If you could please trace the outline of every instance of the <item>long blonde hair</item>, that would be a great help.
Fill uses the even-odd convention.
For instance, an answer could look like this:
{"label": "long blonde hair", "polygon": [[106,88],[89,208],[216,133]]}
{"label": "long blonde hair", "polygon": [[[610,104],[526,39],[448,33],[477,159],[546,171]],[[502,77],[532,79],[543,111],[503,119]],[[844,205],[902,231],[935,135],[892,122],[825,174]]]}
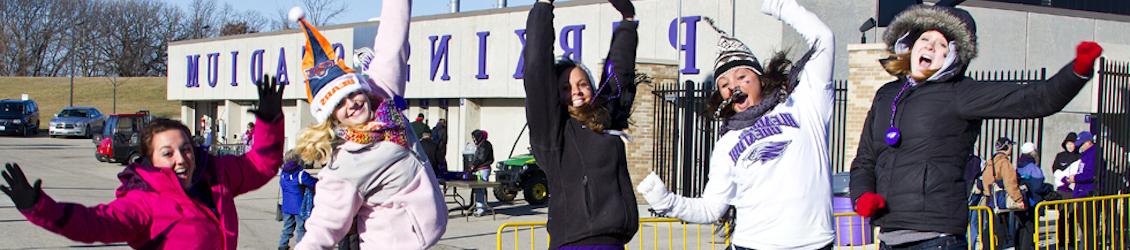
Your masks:
{"label": "long blonde hair", "polygon": [[319,168],[326,163],[332,154],[336,135],[333,129],[335,123],[332,116],[324,122],[308,127],[302,131],[297,140],[296,146],[293,150],[299,155],[304,162],[310,163]]}

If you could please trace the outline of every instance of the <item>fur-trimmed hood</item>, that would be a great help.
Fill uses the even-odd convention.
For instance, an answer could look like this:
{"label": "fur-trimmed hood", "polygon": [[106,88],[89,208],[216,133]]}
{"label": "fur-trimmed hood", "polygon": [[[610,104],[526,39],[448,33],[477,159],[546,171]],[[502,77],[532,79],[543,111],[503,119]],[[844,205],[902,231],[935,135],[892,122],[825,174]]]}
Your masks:
{"label": "fur-trimmed hood", "polygon": [[896,53],[909,51],[918,35],[925,31],[936,30],[943,34],[946,38],[956,44],[957,53],[961,64],[968,65],[978,54],[978,47],[975,22],[972,17],[967,11],[953,7],[920,5],[915,5],[897,15],[884,34],[883,38],[889,50]]}

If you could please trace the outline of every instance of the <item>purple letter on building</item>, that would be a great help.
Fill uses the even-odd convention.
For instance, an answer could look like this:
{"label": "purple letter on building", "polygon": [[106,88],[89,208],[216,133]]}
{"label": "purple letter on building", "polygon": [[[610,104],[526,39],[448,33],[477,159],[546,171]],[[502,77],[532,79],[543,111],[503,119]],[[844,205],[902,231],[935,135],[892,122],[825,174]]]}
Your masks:
{"label": "purple letter on building", "polygon": [[186,87],[189,88],[199,87],[198,79],[199,71],[198,69],[199,65],[199,55],[187,55],[186,76]]}
{"label": "purple letter on building", "polygon": [[[586,25],[580,25],[564,26],[560,32],[559,43],[564,52],[563,57],[572,57],[572,60],[579,63],[582,61],[582,33]],[[570,33],[574,33],[572,45],[571,47],[568,43],[568,38]]]}
{"label": "purple letter on building", "polygon": [[276,72],[277,80],[279,84],[288,85],[289,81],[285,52],[285,47],[280,47],[279,51],[279,55],[278,64]]}
{"label": "purple letter on building", "polygon": [[239,51],[231,51],[231,56],[232,54],[231,61],[232,62],[231,69],[231,86],[238,86],[237,77],[237,64],[238,60],[237,59]]}
{"label": "purple letter on building", "polygon": [[265,50],[260,49],[252,52],[251,59],[249,67],[250,67],[250,74],[252,84],[257,84],[261,79],[263,75],[263,57]]}
{"label": "purple letter on building", "polygon": [[[443,61],[443,73],[440,79],[444,81],[450,80],[448,73],[448,43],[452,35],[442,35],[441,37],[433,36],[429,36],[429,40],[431,41],[431,58],[430,77],[431,81],[434,81],[440,62]],[[436,43],[437,38],[440,42],[437,50]]]}
{"label": "purple letter on building", "polygon": [[214,88],[218,81],[218,62],[220,55],[219,53],[211,53],[207,55],[207,69],[206,67],[208,85]]}
{"label": "purple letter on building", "polygon": [[519,59],[513,77],[515,79],[522,79],[524,75],[524,50],[526,42],[526,36],[525,38],[526,29],[519,29],[514,31],[518,38],[521,45],[519,52]]}
{"label": "purple letter on building", "polygon": [[702,18],[699,16],[686,16],[681,18],[680,24],[681,23],[686,25],[686,31],[684,35],[684,44],[677,45],[678,41],[678,32],[676,24],[676,20],[673,19],[669,27],[669,41],[672,47],[680,51],[685,51],[686,54],[684,58],[685,62],[683,68],[681,69],[681,73],[694,75],[699,73],[699,70],[696,66],[696,32],[697,22]]}
{"label": "purple letter on building", "polygon": [[479,39],[478,58],[478,73],[476,76],[477,79],[488,79],[489,75],[486,73],[486,69],[487,45],[487,38],[491,32],[488,31],[476,32]]}

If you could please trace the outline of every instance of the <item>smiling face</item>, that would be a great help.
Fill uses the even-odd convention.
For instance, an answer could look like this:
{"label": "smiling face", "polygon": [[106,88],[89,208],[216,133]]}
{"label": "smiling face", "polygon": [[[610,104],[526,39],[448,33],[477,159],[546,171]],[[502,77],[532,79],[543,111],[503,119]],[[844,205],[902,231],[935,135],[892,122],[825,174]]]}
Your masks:
{"label": "smiling face", "polygon": [[170,129],[154,134],[149,144],[153,150],[150,154],[150,160],[153,166],[160,168],[168,168],[172,169],[183,188],[187,188],[191,183],[195,168],[194,148],[191,141],[183,131],[174,129]]}
{"label": "smiling face", "polygon": [[592,100],[593,96],[590,80],[583,70],[577,67],[574,67],[569,70],[569,79],[567,84],[563,84],[560,91],[562,100],[568,100],[568,106],[571,108],[579,108],[588,103]]}
{"label": "smiling face", "polygon": [[738,68],[729,71],[722,75],[717,77],[716,84],[723,100],[729,99],[735,92],[735,90],[740,90],[745,94],[745,98],[740,96],[732,103],[734,111],[738,113],[742,112],[751,107],[761,102],[761,92],[762,88],[760,78],[753,70],[746,68]]}
{"label": "smiling face", "polygon": [[925,32],[916,39],[911,49],[910,68],[911,70],[910,75],[913,79],[921,81],[927,79],[940,69],[943,65],[949,51],[949,41],[945,38],[943,34],[935,30]]}
{"label": "smiling face", "polygon": [[334,110],[333,115],[335,119],[345,126],[351,126],[363,124],[369,121],[372,115],[372,111],[369,96],[361,92],[354,92],[342,100]]}

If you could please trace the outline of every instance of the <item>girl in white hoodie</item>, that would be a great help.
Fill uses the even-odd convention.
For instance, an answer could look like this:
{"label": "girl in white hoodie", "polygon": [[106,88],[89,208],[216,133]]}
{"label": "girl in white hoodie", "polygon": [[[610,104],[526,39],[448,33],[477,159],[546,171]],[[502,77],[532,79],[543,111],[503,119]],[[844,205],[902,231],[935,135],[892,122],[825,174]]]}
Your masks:
{"label": "girl in white hoodie", "polygon": [[701,198],[687,198],[670,193],[654,172],[639,184],[638,189],[655,211],[693,223],[709,223],[717,221],[732,204],[736,209],[736,227],[732,236],[733,249],[831,249],[833,240],[830,172],[825,141],[828,121],[832,111],[833,91],[831,87],[834,47],[833,32],[813,14],[791,0],[765,0],[761,8],[763,13],[776,17],[797,30],[804,38],[811,50],[790,69],[790,62],[779,52],[764,69],[746,46],[715,27],[723,36],[719,42],[720,52],[715,69],[718,92],[709,100],[716,116],[723,119],[722,134],[711,156],[709,178]]}

